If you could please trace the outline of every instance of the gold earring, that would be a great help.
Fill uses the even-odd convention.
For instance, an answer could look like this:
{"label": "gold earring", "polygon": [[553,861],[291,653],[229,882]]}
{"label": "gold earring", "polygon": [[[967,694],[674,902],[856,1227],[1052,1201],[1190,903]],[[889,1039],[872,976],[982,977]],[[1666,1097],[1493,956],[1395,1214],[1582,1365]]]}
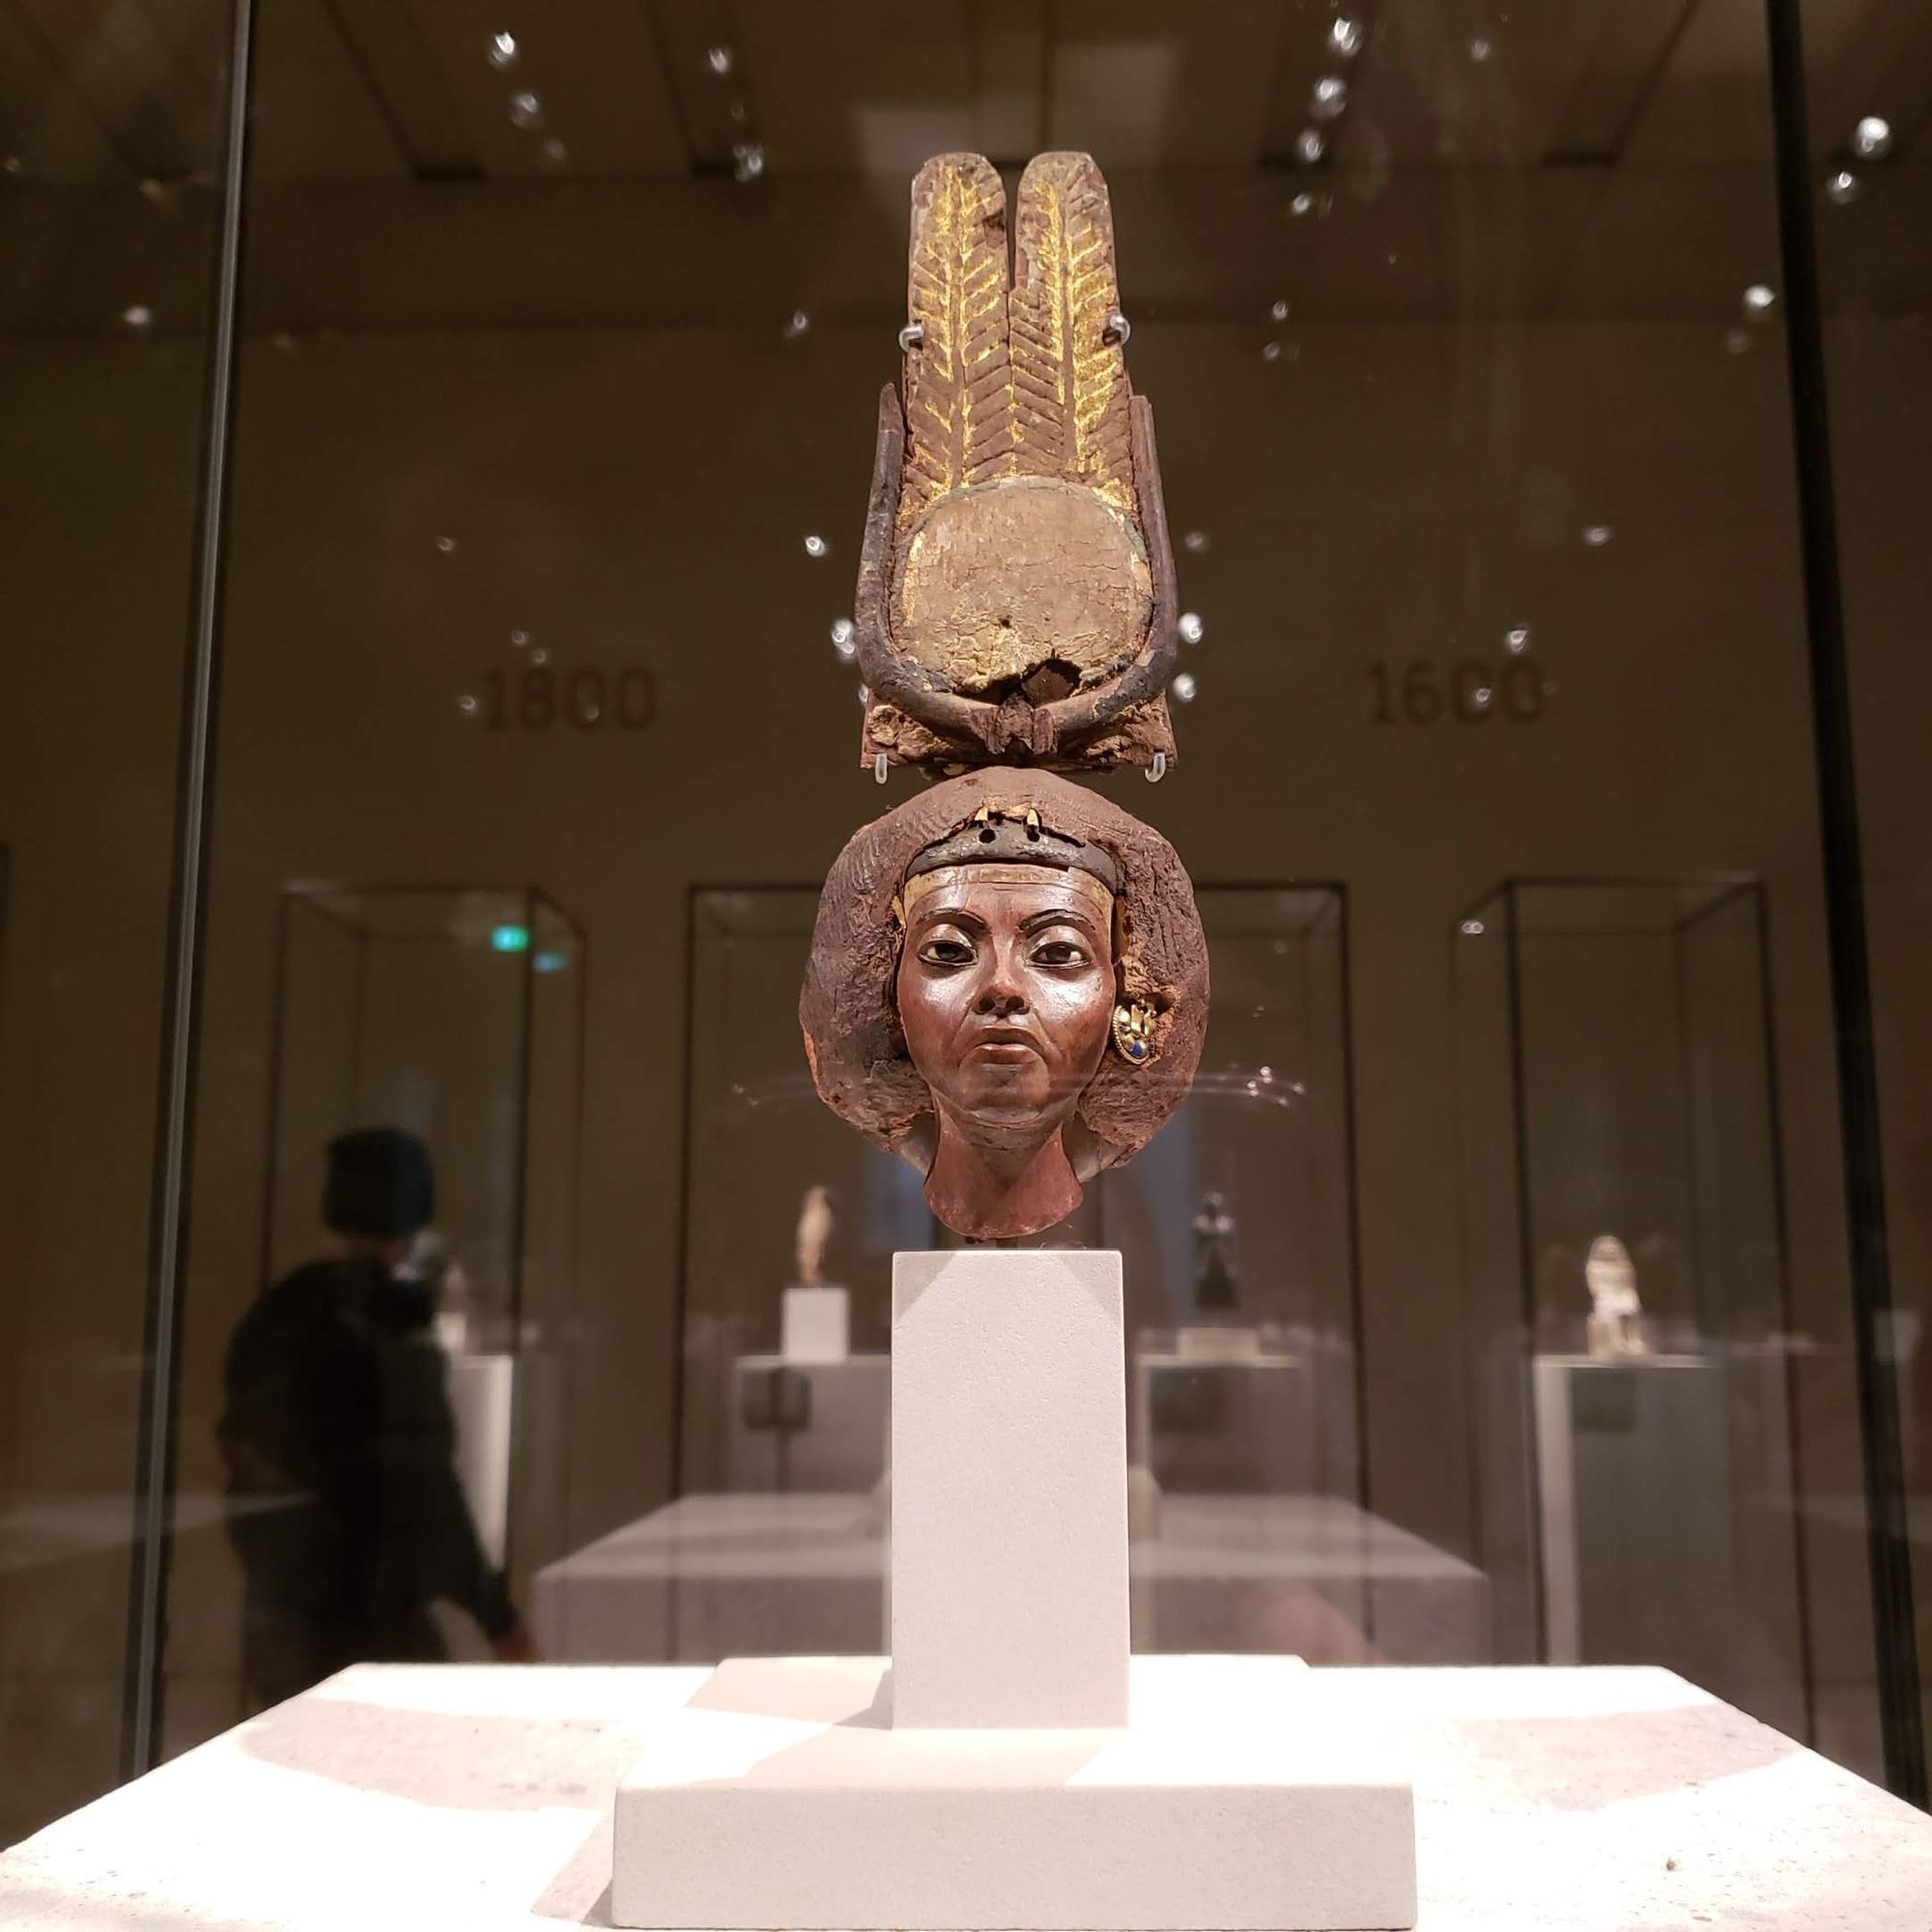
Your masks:
{"label": "gold earring", "polygon": [[1138,1001],[1115,1006],[1112,1023],[1112,1037],[1115,1048],[1130,1065],[1144,1065],[1155,1058],[1152,1035],[1153,1011],[1147,1004]]}

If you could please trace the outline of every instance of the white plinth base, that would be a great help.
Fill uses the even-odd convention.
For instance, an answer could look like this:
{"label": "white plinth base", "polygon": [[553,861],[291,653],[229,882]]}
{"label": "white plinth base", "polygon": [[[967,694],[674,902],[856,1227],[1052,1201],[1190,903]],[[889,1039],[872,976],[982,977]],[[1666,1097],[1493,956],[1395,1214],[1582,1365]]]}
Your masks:
{"label": "white plinth base", "polygon": [[781,1357],[789,1365],[843,1363],[849,1356],[849,1293],[842,1287],[793,1285],[784,1291],[781,1303]]}
{"label": "white plinth base", "polygon": [[1175,1928],[1409,1928],[1416,1920],[1413,1799],[1408,1784],[1368,1757],[1358,1725],[1338,1721],[1317,1675],[1293,1659],[1149,1657],[1132,1661],[1130,1723],[1124,1731],[893,1730],[882,1659],[743,1660],[725,1662],[652,1739],[617,1792],[611,1914],[615,1924],[672,1932],[967,1932],[967,1928],[1038,1928],[1038,1932],[1175,1932]]}

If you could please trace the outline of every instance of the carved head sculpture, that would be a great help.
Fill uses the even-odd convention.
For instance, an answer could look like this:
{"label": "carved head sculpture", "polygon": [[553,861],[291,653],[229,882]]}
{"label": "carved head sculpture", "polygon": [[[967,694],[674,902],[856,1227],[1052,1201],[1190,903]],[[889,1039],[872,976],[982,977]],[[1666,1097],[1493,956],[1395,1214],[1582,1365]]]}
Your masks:
{"label": "carved head sculpture", "polygon": [[1063,1219],[1080,1203],[1083,1180],[1138,1151],[1186,1095],[1202,1050],[1208,992],[1207,949],[1187,875],[1165,838],[1104,800],[1047,773],[990,769],[938,785],[859,832],[833,867],[821,897],[800,1015],[818,1093],[846,1121],[921,1170],[933,1212],[953,1231],[979,1239],[1028,1235]]}
{"label": "carved head sculpture", "polygon": [[1119,808],[1043,770],[1143,766],[1157,780],[1174,756],[1164,686],[1175,653],[1177,599],[1149,406],[1127,384],[1107,188],[1090,156],[1043,154],[1021,176],[1009,263],[1005,187],[983,156],[951,154],[927,161],[913,185],[902,385],[882,392],[873,480],[854,602],[854,635],[864,686],[863,759],[883,783],[895,763],[948,779],[858,833],[832,868],[821,898],[800,1014],[818,1093],[845,1120],[920,1169],[933,1212],[969,1238],[1023,1236],[1063,1220],[1080,1202],[1084,1179],[1137,1151],[1185,1096],[1201,1053],[1208,998],[1206,946],[1187,875],[1167,840]]}

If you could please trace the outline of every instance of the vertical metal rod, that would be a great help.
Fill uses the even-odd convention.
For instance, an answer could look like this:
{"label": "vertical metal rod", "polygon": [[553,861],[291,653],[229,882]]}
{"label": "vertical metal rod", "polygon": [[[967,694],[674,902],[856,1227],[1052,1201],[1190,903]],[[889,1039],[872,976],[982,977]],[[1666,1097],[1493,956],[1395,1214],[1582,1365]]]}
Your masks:
{"label": "vertical metal rod", "polygon": [[1926,1761],[1916,1647],[1911,1552],[1907,1535],[1899,1405],[1890,1324],[1892,1303],[1849,677],[1847,665],[1808,141],[1800,0],[1767,0],[1767,24],[1787,347],[1837,1076],[1881,1722],[1887,1781],[1895,1794],[1922,1807],[1927,1800]]}
{"label": "vertical metal rod", "polygon": [[251,69],[253,0],[233,0],[204,427],[196,514],[196,544],[178,766],[176,844],[166,986],[162,1081],[157,1109],[156,1160],[151,1217],[150,1267],[134,1512],[122,1748],[123,1775],[136,1776],[156,1763],[158,1746],[180,1324],[185,1254],[210,820],[210,780],[213,747],[233,422]]}

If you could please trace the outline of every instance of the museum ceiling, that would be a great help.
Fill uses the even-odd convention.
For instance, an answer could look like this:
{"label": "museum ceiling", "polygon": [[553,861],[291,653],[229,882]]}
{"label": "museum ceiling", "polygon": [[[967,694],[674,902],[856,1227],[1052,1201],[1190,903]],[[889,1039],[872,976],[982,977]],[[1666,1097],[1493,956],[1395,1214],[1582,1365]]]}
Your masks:
{"label": "museum ceiling", "polygon": [[[788,279],[827,316],[873,321],[910,172],[935,150],[973,148],[1009,166],[1047,147],[1090,148],[1113,181],[1144,313],[1208,319],[1236,312],[1290,271],[1305,318],[1466,314],[1488,288],[1510,314],[1722,315],[1773,235],[1762,0],[1293,0],[926,1],[916,7],[776,0],[262,0],[256,66],[256,229],[299,235],[312,275],[273,244],[259,294],[286,293],[289,318],[328,316],[339,325],[523,324],[554,310],[582,324],[740,320]],[[214,60],[227,0],[0,0],[0,228],[33,242],[36,190],[79,195],[98,195],[106,231],[194,196],[214,167]],[[1932,9],[1921,0],[1804,0],[1813,147],[1821,175],[1845,158],[1861,117],[1883,112],[1891,129],[1884,194],[1860,194],[1861,261],[1890,263],[1860,284],[1861,307],[1923,306],[1922,162],[1932,117]],[[510,251],[542,265],[543,294],[518,293],[482,258]],[[845,270],[875,299],[841,301]],[[15,324],[58,326],[11,299]],[[1296,196],[1329,217],[1295,225]],[[1894,224],[1900,248],[1869,245]]]}

